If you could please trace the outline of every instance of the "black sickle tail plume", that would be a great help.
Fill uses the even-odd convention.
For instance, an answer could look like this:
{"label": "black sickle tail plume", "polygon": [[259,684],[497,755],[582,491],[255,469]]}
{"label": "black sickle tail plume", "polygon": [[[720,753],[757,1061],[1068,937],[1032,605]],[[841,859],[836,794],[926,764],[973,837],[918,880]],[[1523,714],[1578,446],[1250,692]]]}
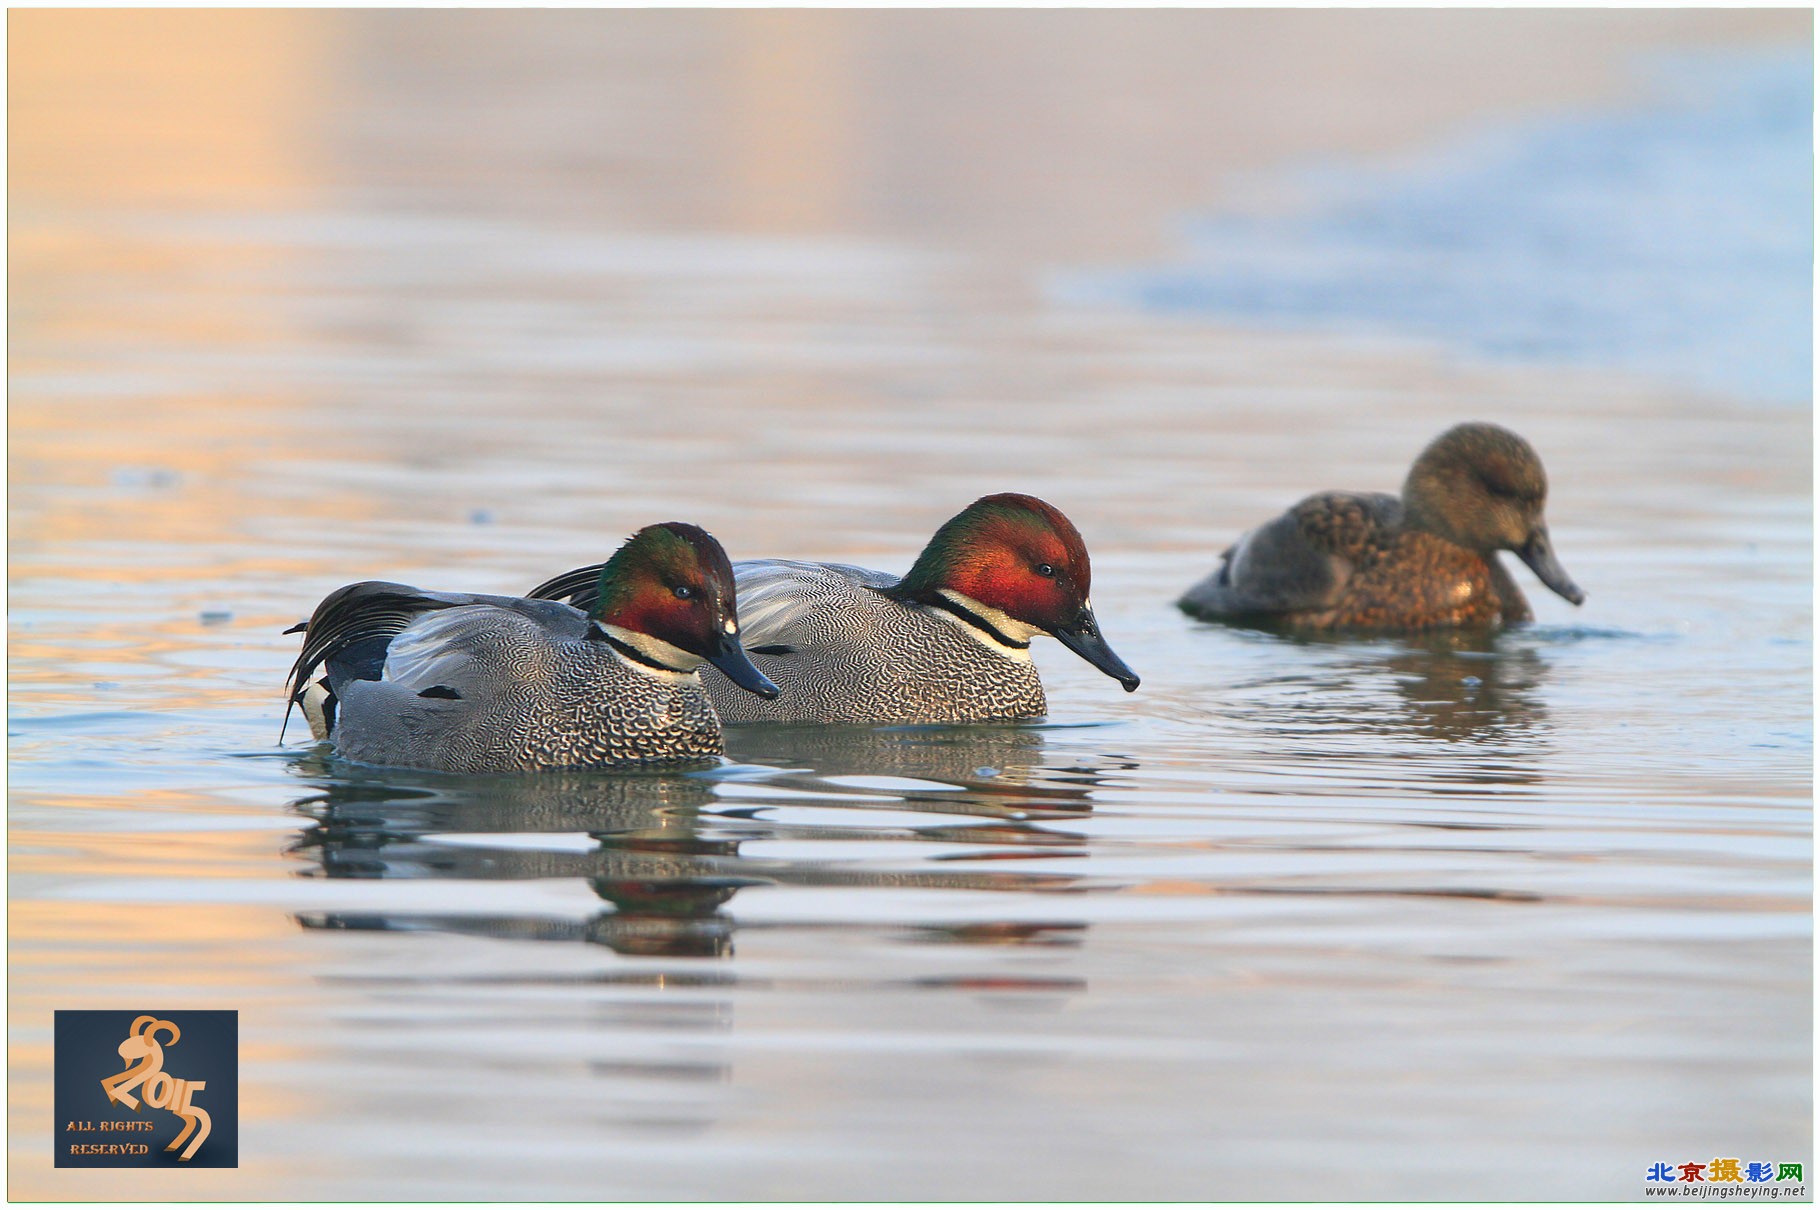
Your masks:
{"label": "black sickle tail plume", "polygon": [[600,576],[606,564],[595,564],[569,571],[540,584],[526,595],[531,598],[564,601],[585,614],[593,616],[598,601]]}
{"label": "black sickle tail plume", "polygon": [[[440,599],[401,584],[371,581],[346,586],[326,596],[306,623],[287,629],[285,633],[305,632],[301,652],[292,666],[286,683],[287,705],[280,737],[281,744],[291,709],[298,704],[313,673],[325,663],[372,639],[388,639],[404,630],[423,614],[462,603],[460,599]],[[374,654],[383,666],[383,644],[374,644]],[[378,668],[360,670],[377,676]]]}

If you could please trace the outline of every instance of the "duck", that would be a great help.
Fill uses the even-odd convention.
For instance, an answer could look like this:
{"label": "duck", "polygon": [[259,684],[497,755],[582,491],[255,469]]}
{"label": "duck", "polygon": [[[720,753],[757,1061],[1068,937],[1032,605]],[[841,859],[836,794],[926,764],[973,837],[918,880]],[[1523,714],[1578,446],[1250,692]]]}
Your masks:
{"label": "duck", "polygon": [[[1140,679],[1107,645],[1089,601],[1091,563],[1080,533],[1057,508],[1028,494],[1002,493],[981,498],[939,527],[907,573],[901,576],[845,564],[775,559],[740,561],[733,567],[748,654],[781,692],[763,702],[735,692],[730,678],[709,674],[703,678],[717,711],[728,722],[897,724],[1029,719],[1047,714],[1047,700],[1029,649],[1035,636],[1048,634],[1131,692]],[[549,580],[528,594],[590,608],[596,568],[584,567]]]}
{"label": "duck", "polygon": [[1181,596],[1177,607],[1197,618],[1299,632],[1390,633],[1462,628],[1490,629],[1534,620],[1529,603],[1497,556],[1510,550],[1554,592],[1578,607],[1586,596],[1558,561],[1544,516],[1548,482],[1541,459],[1527,440],[1498,424],[1470,421],[1450,428],[1431,441],[1411,465],[1400,495],[1336,491],[1311,495],[1277,518],[1245,534],[1222,555],[1219,567]]}
{"label": "duck", "polygon": [[776,697],[779,689],[752,665],[742,646],[731,565],[719,542],[698,526],[671,522],[639,529],[597,571],[592,605],[586,612],[556,601],[423,590],[393,582],[366,581],[339,588],[323,599],[307,621],[285,632],[305,635],[288,683],[287,722],[292,705],[301,706],[316,741],[331,741],[338,756],[357,763],[463,773],[602,768],[710,760],[724,753],[719,719],[700,678],[703,666],[717,667],[737,692]]}

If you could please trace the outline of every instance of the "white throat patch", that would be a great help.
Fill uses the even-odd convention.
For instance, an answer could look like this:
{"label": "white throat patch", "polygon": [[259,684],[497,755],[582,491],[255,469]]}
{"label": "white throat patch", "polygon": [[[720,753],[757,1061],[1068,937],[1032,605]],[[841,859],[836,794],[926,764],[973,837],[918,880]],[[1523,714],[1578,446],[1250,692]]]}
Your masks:
{"label": "white throat patch", "polygon": [[1008,645],[964,618],[946,610],[935,610],[935,612],[990,649],[1010,659],[1020,662],[1029,662],[1031,657],[1027,645],[1032,638],[1045,632],[955,590],[941,587],[936,593],[983,620],[1006,637],[1025,646],[1017,647]]}
{"label": "white throat patch", "polygon": [[636,651],[650,664],[627,659],[622,653],[616,653],[628,666],[648,675],[681,679],[690,677],[706,662],[704,658],[683,650],[651,635],[608,624],[596,622],[601,629],[614,640]]}

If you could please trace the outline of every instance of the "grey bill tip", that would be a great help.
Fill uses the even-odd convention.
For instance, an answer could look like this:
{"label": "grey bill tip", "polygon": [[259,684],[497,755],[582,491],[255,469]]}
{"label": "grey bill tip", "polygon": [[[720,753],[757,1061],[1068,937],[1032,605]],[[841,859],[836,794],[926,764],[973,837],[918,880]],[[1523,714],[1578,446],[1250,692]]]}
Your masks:
{"label": "grey bill tip", "polygon": [[1090,611],[1084,611],[1075,624],[1052,631],[1057,640],[1096,668],[1119,682],[1128,693],[1136,690],[1141,682],[1139,676],[1115,654],[1099,633],[1096,621]]}
{"label": "grey bill tip", "polygon": [[1527,542],[1515,552],[1546,586],[1563,598],[1577,606],[1582,604],[1586,595],[1574,581],[1557,559],[1546,527],[1538,527],[1530,536]]}

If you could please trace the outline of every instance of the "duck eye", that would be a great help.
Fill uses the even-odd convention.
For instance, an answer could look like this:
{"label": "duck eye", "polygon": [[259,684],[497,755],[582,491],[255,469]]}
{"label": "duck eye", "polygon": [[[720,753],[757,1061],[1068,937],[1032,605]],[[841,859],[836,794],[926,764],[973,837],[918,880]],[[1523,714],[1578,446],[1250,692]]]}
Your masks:
{"label": "duck eye", "polygon": [[1497,500],[1506,501],[1519,506],[1528,506],[1536,502],[1538,496],[1526,487],[1506,481],[1496,480],[1485,480],[1484,484],[1489,494]]}
{"label": "duck eye", "polygon": [[1053,565],[1047,563],[1043,563],[1036,566],[1035,570],[1038,575],[1047,578],[1053,578],[1056,574],[1056,570]]}
{"label": "duck eye", "polygon": [[680,585],[673,588],[674,595],[679,599],[690,599],[696,595],[695,590],[692,586],[686,585]]}

